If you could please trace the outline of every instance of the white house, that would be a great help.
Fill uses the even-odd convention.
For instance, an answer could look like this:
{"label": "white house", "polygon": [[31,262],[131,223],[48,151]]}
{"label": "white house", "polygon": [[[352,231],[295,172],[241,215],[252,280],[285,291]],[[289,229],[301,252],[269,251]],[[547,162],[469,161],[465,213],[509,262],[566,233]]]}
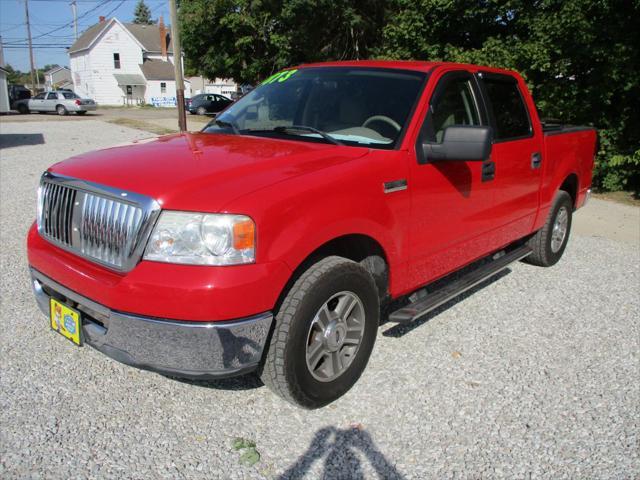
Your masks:
{"label": "white house", "polygon": [[[158,25],[143,25],[121,22],[115,18],[107,20],[101,17],[99,23],[86,30],[69,49],[70,62],[74,91],[80,96],[92,98],[100,104],[110,105],[137,104],[145,103],[160,106],[176,106],[176,95],[172,48],[169,30],[165,26],[161,17]],[[190,96],[190,84],[185,82],[185,95]]]}
{"label": "white house", "polygon": [[57,66],[44,73],[45,83],[45,88],[47,91],[59,89],[73,88],[71,72],[67,67],[62,66]]}
{"label": "white house", "polygon": [[231,99],[238,91],[238,85],[231,79],[216,78],[212,80],[199,76],[195,77],[189,77],[188,79],[191,84],[192,96],[201,93],[208,93],[221,94]]}

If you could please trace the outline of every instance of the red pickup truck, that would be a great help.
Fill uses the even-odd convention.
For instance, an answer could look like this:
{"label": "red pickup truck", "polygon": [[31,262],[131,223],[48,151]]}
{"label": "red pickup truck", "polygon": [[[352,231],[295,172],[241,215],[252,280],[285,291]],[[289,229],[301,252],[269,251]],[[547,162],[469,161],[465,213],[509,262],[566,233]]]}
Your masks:
{"label": "red pickup truck", "polygon": [[216,378],[258,371],[263,381],[282,398],[306,408],[318,408],[340,397],[356,382],[367,364],[381,321],[411,322],[520,259],[541,267],[556,264],[567,245],[573,212],[584,204],[589,194],[597,134],[590,128],[542,124],[524,81],[516,72],[470,65],[443,63],[362,61],[303,65],[276,74],[218,116],[202,132],[171,135],[76,156],[51,167],[40,179],[37,221],[28,233],[28,255],[34,293],[52,328],[76,344],[87,344],[125,364],[177,377]]}

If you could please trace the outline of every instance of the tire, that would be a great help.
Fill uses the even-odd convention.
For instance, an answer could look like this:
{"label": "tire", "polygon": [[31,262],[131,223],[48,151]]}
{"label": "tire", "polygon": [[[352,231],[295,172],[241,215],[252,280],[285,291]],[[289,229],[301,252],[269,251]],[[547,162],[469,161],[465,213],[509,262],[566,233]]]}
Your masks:
{"label": "tire", "polygon": [[196,113],[199,115],[206,115],[207,112],[205,107],[201,106],[197,108]]}
{"label": "tire", "polygon": [[[567,245],[571,229],[572,219],[573,203],[570,195],[566,192],[561,190],[556,194],[548,217],[543,227],[528,241],[528,245],[532,248],[532,253],[524,259],[527,263],[538,266],[549,267],[557,263],[562,256]],[[563,223],[565,225],[564,234],[561,233]]]}
{"label": "tire", "polygon": [[84,111],[77,111],[76,114],[81,116],[86,114],[88,112]]}
{"label": "tire", "polygon": [[67,109],[62,105],[57,105],[56,108],[56,113],[60,116],[66,116],[68,113]]}
{"label": "tire", "polygon": [[[372,277],[360,264],[341,257],[331,256],[318,261],[302,274],[290,289],[275,316],[275,326],[260,374],[262,381],[275,393],[289,402],[307,409],[319,408],[334,401],[346,393],[355,383],[365,369],[374,344],[379,323],[379,302],[376,286]],[[347,310],[346,321],[336,320],[337,312],[343,309]],[[345,366],[341,373],[330,360],[337,358]],[[327,351],[320,356],[312,353],[316,347],[335,351]],[[334,325],[321,331],[320,318],[325,325]],[[353,345],[354,336],[359,336],[359,345]],[[349,341],[345,342],[346,335],[352,336]],[[354,305],[350,308],[345,308],[349,303]],[[318,360],[307,359],[309,355]],[[310,361],[315,367],[309,366]]]}
{"label": "tire", "polygon": [[19,104],[21,105],[18,105],[17,109],[20,114],[29,114],[30,112],[27,106],[23,104]]}

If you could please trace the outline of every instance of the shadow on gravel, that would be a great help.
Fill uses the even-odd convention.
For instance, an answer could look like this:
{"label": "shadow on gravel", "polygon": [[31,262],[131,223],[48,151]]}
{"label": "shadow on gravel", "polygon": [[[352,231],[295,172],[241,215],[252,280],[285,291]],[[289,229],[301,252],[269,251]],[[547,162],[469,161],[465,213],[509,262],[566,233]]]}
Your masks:
{"label": "shadow on gravel", "polygon": [[[450,300],[442,305],[414,322],[407,324],[396,324],[383,332],[382,336],[399,338],[420,326],[426,323],[443,312],[502,278],[511,273],[511,269],[507,268],[480,283],[474,287]],[[390,312],[402,307],[402,304],[393,304],[384,315],[381,324],[387,323],[388,316]]]}
{"label": "shadow on gravel", "polygon": [[324,459],[324,469],[320,478],[326,479],[333,478],[364,479],[365,475],[362,470],[361,457],[364,456],[375,470],[380,479],[401,480],[405,478],[385,457],[377,448],[369,433],[358,428],[340,429],[333,427],[327,427],[318,431],[305,453],[290,467],[283,473],[276,478],[280,480],[302,480],[316,461]]}
{"label": "shadow on gravel", "polygon": [[29,145],[36,145],[45,144],[44,137],[41,133],[33,134],[29,134],[25,133],[23,134],[0,134],[0,148],[6,148]]}
{"label": "shadow on gravel", "polygon": [[250,390],[262,387],[264,385],[258,376],[254,373],[250,373],[242,376],[216,380],[193,380],[166,376],[166,377],[178,382],[204,388],[208,388],[220,390],[230,390],[239,391]]}

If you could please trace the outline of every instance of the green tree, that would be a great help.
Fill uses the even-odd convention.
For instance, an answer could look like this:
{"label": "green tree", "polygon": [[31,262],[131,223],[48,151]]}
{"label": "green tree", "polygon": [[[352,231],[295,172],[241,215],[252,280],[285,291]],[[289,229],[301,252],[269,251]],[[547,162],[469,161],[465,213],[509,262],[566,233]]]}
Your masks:
{"label": "green tree", "polygon": [[145,3],[144,0],[139,0],[135,7],[133,23],[138,24],[150,25],[154,23],[151,18],[151,12],[149,8]]}
{"label": "green tree", "polygon": [[395,12],[384,26],[382,42],[375,53],[386,58],[460,61],[515,69],[524,75],[531,89],[542,117],[556,119],[568,123],[595,125],[599,129],[600,141],[595,180],[597,186],[607,189],[632,188],[637,192],[640,187],[640,127],[637,120],[640,109],[640,59],[637,48],[640,43],[640,30],[636,25],[640,12],[640,2],[583,0],[493,1],[396,0],[391,8]]}
{"label": "green tree", "polygon": [[188,68],[209,77],[230,77],[240,82],[255,83],[282,68],[293,64],[334,59],[367,58],[379,39],[379,33],[384,17],[384,0],[282,0],[278,1],[258,0],[192,0],[181,3],[180,10],[182,38]]}
{"label": "green tree", "polygon": [[25,74],[19,70],[15,70],[11,65],[7,64],[3,67],[7,72],[7,82],[10,84],[22,84],[22,79]]}

